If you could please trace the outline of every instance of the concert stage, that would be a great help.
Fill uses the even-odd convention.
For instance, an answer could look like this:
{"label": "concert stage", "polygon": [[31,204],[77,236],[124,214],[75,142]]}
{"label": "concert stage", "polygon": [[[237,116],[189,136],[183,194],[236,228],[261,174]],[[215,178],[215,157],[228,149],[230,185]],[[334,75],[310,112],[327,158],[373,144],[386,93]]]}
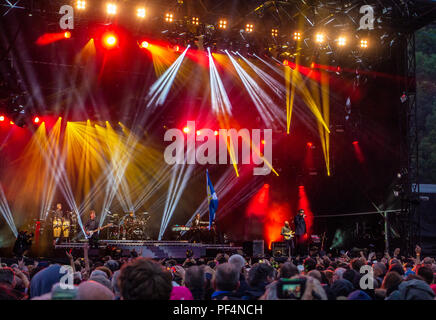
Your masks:
{"label": "concert stage", "polygon": [[[378,247],[389,244],[413,255],[421,227],[428,229],[429,239],[436,243],[430,217],[421,219],[418,167],[425,168],[425,178],[429,178],[432,166],[419,166],[418,155],[428,154],[419,152],[418,132],[431,132],[417,116],[415,31],[434,21],[436,1],[377,1],[371,4],[354,0],[345,9],[342,1],[323,2],[226,0],[202,1],[157,1],[147,16],[137,17],[137,1],[117,1],[118,10],[110,12],[110,23],[101,1],[86,1],[87,7],[75,10],[74,28],[57,27],[64,1],[20,1],[20,6],[0,6],[0,103],[0,249],[10,250],[20,230],[36,234],[33,249],[34,256],[49,256],[54,236],[62,229],[83,232],[95,211],[97,227],[113,224],[100,234],[107,239],[161,239],[165,241],[102,241],[101,245],[141,251],[147,257],[185,257],[187,248],[197,257],[219,250],[235,251],[235,247],[166,241],[178,239],[172,225],[181,233],[191,227],[197,213],[206,223],[215,220],[215,234],[236,244],[264,239],[265,247],[282,240],[281,229],[285,221],[292,222],[299,209],[305,210],[308,235],[324,235],[326,249],[340,251],[365,243]],[[186,240],[211,241],[197,232],[191,238],[186,231]],[[80,247],[81,243],[58,246],[57,253],[65,255],[64,247]],[[169,8],[174,9],[174,17],[165,20]]]}
{"label": "concert stage", "polygon": [[[178,259],[182,258],[186,258],[186,254],[187,250],[192,250],[194,258],[209,257],[215,256],[217,253],[222,252],[230,254],[235,253],[240,249],[242,252],[242,247],[233,246],[221,244],[210,244],[190,243],[186,241],[158,241],[108,240],[100,240],[100,248],[104,249],[110,246],[122,250],[136,251],[139,255],[144,257],[161,259],[166,258],[174,258]],[[55,249],[78,249],[83,247],[84,243],[82,242],[77,242],[73,243],[66,243],[55,246]]]}

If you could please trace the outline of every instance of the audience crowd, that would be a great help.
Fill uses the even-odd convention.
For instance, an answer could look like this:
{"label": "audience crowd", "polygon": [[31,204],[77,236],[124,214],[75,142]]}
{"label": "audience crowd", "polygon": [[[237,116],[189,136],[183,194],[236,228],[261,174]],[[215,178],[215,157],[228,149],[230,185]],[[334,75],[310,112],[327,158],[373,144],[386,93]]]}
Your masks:
{"label": "audience crowd", "polygon": [[[116,255],[90,258],[88,245],[84,246],[83,257],[75,258],[67,251],[65,261],[69,260],[69,264],[61,264],[39,259],[33,261],[28,258],[2,261],[0,271],[0,299],[5,300],[198,300],[270,300],[291,299],[314,300],[434,300],[436,291],[435,277],[436,273],[436,264],[434,259],[430,257],[421,258],[421,248],[416,246],[414,258],[401,256],[400,249],[395,249],[391,257],[388,253],[376,253],[369,250],[353,251],[334,256],[312,248],[307,256],[285,257],[246,257],[242,253],[229,256],[222,252],[212,259],[187,257],[183,262],[173,259],[155,260],[141,257],[135,250],[124,256]],[[295,291],[296,286],[286,287],[292,279],[305,285],[297,288],[303,290],[300,294]],[[286,295],[288,288],[293,293]]]}

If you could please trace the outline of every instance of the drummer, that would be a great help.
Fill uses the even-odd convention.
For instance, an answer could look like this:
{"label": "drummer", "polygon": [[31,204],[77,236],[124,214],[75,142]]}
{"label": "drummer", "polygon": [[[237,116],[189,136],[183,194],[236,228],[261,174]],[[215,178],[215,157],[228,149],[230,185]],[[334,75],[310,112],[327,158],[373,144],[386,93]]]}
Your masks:
{"label": "drummer", "polygon": [[56,209],[52,210],[52,215],[53,235],[53,243],[56,244],[60,243],[62,240],[62,235],[63,215],[62,205],[61,203],[57,203],[56,205]]}
{"label": "drummer", "polygon": [[61,219],[63,218],[63,214],[62,205],[61,203],[57,203],[56,208],[54,211],[54,217],[52,218],[61,218]]}
{"label": "drummer", "polygon": [[123,232],[122,230],[123,235],[123,239],[125,239],[128,232],[127,233],[127,229],[131,229],[135,222],[135,216],[133,211],[131,211],[122,218],[119,225],[123,227]]}
{"label": "drummer", "polygon": [[70,237],[71,218],[71,212],[64,212],[61,203],[57,203],[56,209],[52,211],[53,213],[52,221],[53,225],[53,238],[55,245],[65,241],[69,242],[68,241]]}
{"label": "drummer", "polygon": [[129,214],[127,215],[123,218],[124,220],[124,222],[126,226],[130,226],[134,223],[136,219],[135,215],[133,211],[127,213]]}

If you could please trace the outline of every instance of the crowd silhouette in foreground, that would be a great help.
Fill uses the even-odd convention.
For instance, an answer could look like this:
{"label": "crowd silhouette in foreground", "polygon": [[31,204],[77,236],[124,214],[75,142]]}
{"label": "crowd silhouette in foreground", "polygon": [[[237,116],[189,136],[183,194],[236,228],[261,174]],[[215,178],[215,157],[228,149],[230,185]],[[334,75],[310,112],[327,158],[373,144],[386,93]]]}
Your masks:
{"label": "crowd silhouette in foreground", "polygon": [[[65,263],[39,259],[20,258],[16,259],[2,259],[0,271],[0,300],[252,300],[271,300],[290,299],[313,300],[434,300],[436,291],[435,277],[436,273],[436,264],[434,258],[428,257],[421,258],[421,248],[416,246],[414,257],[404,257],[397,248],[391,256],[387,253],[377,253],[366,250],[345,253],[335,257],[313,249],[307,256],[287,257],[247,257],[241,253],[230,255],[222,253],[211,259],[190,257],[183,260],[171,259],[160,260],[145,258],[134,251],[122,255],[116,254],[90,258],[88,245],[84,245],[83,256],[74,258],[70,252],[66,252]],[[64,279],[69,269],[73,283]]]}

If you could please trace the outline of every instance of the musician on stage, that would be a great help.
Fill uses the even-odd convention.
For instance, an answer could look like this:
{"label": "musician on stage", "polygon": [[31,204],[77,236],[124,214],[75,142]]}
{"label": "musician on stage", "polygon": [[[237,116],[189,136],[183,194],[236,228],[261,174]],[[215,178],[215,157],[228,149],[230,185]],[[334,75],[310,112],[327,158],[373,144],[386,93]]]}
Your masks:
{"label": "musician on stage", "polygon": [[288,221],[285,221],[285,223],[281,230],[281,234],[284,238],[284,241],[286,245],[286,251],[289,257],[293,256],[292,255],[292,252],[294,249],[293,235],[293,231],[291,229]]}
{"label": "musician on stage", "polygon": [[[90,210],[90,220],[86,223],[85,227],[85,231],[88,237],[90,234],[91,236],[88,238],[89,244],[91,248],[98,248],[98,244],[99,238],[98,231],[97,231],[99,227],[98,221],[96,219],[96,215],[94,210]],[[91,231],[96,231],[92,233],[92,235],[91,234]]]}
{"label": "musician on stage", "polygon": [[192,224],[192,227],[198,227],[196,228],[200,227],[201,223],[201,215],[198,213],[197,213],[194,220]]}
{"label": "musician on stage", "polygon": [[120,224],[123,226],[123,239],[126,239],[133,240],[133,234],[132,234],[134,226],[135,226],[136,219],[135,215],[133,211],[131,211],[123,217]]}
{"label": "musician on stage", "polygon": [[295,240],[296,254],[299,255],[303,255],[307,254],[307,247],[305,237],[307,231],[306,226],[305,218],[304,209],[300,209],[294,219],[295,231]]}
{"label": "musician on stage", "polygon": [[201,226],[205,224],[208,224],[208,222],[201,221],[201,215],[198,213],[197,213],[193,222],[192,223],[191,227],[192,233],[191,242],[197,243],[201,242]]}
{"label": "musician on stage", "polygon": [[61,203],[57,203],[56,208],[54,211],[54,217],[57,218],[63,218],[63,214],[62,205]]}
{"label": "musician on stage", "polygon": [[64,218],[63,214],[62,205],[61,203],[57,203],[56,208],[55,210],[51,210],[51,221],[53,229],[53,245],[59,244],[62,242],[63,238],[63,224]]}
{"label": "musician on stage", "polygon": [[124,223],[127,227],[128,228],[132,227],[136,221],[136,216],[135,218],[134,212],[130,211],[124,218],[123,217]]}

